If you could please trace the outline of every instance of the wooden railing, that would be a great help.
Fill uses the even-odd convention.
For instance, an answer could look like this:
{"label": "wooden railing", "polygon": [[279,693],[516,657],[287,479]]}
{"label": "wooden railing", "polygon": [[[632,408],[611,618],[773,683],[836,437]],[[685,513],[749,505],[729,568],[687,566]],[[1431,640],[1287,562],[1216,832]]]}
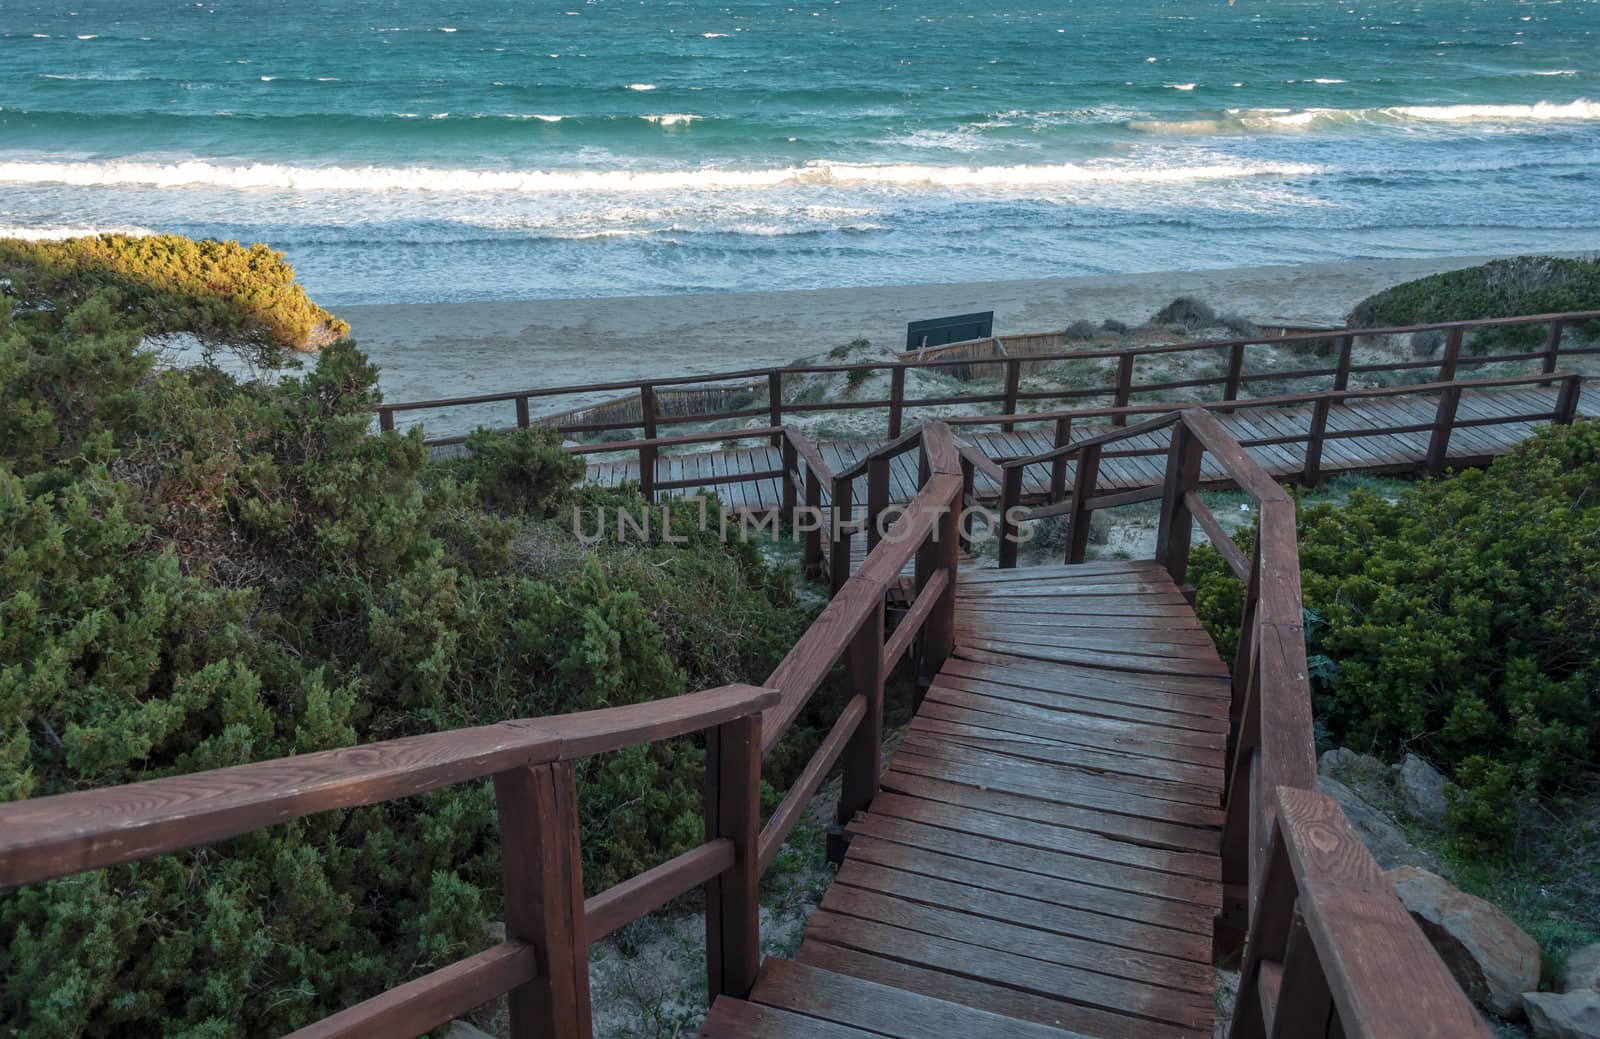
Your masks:
{"label": "wooden railing", "polygon": [[[1199,395],[1214,391],[1217,401],[1245,400],[1255,384],[1310,379],[1327,380],[1326,390],[1348,390],[1352,376],[1396,375],[1434,369],[1437,383],[1454,381],[1461,370],[1503,363],[1534,362],[1545,376],[1556,371],[1562,358],[1600,355],[1600,346],[1565,342],[1565,329],[1600,319],[1600,310],[1396,327],[1388,327],[1035,354],[985,361],[964,358],[865,362],[749,369],[722,373],[539,388],[421,401],[386,403],[379,407],[379,427],[389,431],[401,414],[509,404],[501,427],[549,424],[569,437],[638,429],[644,441],[655,440],[661,427],[765,417],[768,427],[781,427],[788,416],[876,409],[885,412],[887,438],[898,439],[912,410],[955,406],[998,405],[1000,415],[1014,415],[1024,401],[1084,402],[1107,397],[1111,408],[1126,408],[1142,398],[1185,391]],[[767,400],[744,407],[698,414],[661,415],[655,401],[658,389],[707,386],[718,383],[765,386]],[[555,415],[549,423],[532,413],[532,402],[604,392],[638,394],[640,420],[574,421]],[[880,371],[891,375],[888,397],[863,400],[785,400],[785,388],[806,377],[844,374],[861,380]],[[1001,374],[1002,390],[907,398],[906,377],[909,370],[940,371],[986,367]],[[1419,333],[1440,332],[1446,337],[1438,358],[1356,364],[1352,356],[1358,339]],[[1022,390],[1021,372],[1057,361],[1102,362],[1112,380],[1103,385],[1039,390]],[[1546,326],[1545,341],[1539,349],[1480,355],[1463,352],[1469,336],[1491,330],[1533,325]],[[1224,357],[1219,373],[1139,382],[1136,377],[1141,362],[1187,355]],[[1282,356],[1284,351],[1322,349],[1330,349],[1332,365],[1275,371],[1251,363],[1257,355]],[[465,435],[429,437],[431,445],[464,442]],[[586,445],[585,450],[623,450],[625,445]]]}
{"label": "wooden railing", "polygon": [[[1316,766],[1293,500],[1206,409],[1195,407],[1118,428],[1041,455],[993,463],[1001,475],[1001,567],[1013,567],[1022,466],[1077,457],[1068,534],[1067,563],[1083,561],[1092,511],[1133,502],[1160,500],[1155,559],[1192,598],[1186,580],[1193,530],[1198,525],[1246,588],[1232,678],[1222,850],[1223,924],[1249,935],[1239,1007],[1232,1026],[1235,1039],[1269,1036],[1487,1036],[1474,1011],[1334,803],[1315,794]],[[1100,457],[1113,443],[1170,429],[1163,484],[1108,494],[1095,491]],[[1202,462],[1207,454],[1254,503],[1256,535],[1251,556],[1241,551],[1199,496]],[[1378,973],[1384,965],[1422,988],[1415,1000],[1386,984]],[[1368,919],[1380,926],[1369,933],[1362,929]]]}
{"label": "wooden railing", "polygon": [[[1326,446],[1337,441],[1396,434],[1428,433],[1428,447],[1422,459],[1389,465],[1388,469],[1416,469],[1436,476],[1444,471],[1454,432],[1463,429],[1532,422],[1571,423],[1576,416],[1585,376],[1570,371],[1546,374],[1280,396],[1225,402],[1143,405],[1112,409],[1084,409],[1001,416],[964,416],[946,420],[949,425],[962,428],[985,425],[1053,424],[1054,447],[1031,455],[1007,458],[995,468],[979,467],[998,487],[999,514],[1015,521],[1086,512],[1159,498],[1161,490],[1154,485],[1097,497],[1092,493],[1103,459],[1162,456],[1166,448],[1131,446],[1108,452],[1107,445],[1166,427],[1177,408],[1232,414],[1252,410],[1311,406],[1305,430],[1238,439],[1241,448],[1305,444],[1302,468],[1292,478],[1307,487],[1320,483]],[[1333,406],[1363,399],[1422,398],[1438,395],[1430,419],[1375,423],[1366,415],[1358,426],[1329,428]],[[1462,418],[1459,414],[1463,394],[1549,384],[1558,386],[1551,409]],[[1050,477],[1044,493],[1031,495],[1037,506],[1023,511],[1025,469],[1049,465]],[[1068,561],[1081,560],[1089,529],[1076,525]],[[1115,423],[1116,429],[1073,441],[1072,435],[1097,420],[1096,428]],[[1016,543],[1001,540],[1002,565],[1014,564]],[[1073,488],[1066,487],[1069,458],[1079,458]],[[1120,423],[1141,418],[1146,419],[1130,428]],[[1474,454],[1470,461],[1488,461]]]}
{"label": "wooden railing", "polygon": [[[760,963],[758,882],[834,765],[842,766],[841,824],[870,803],[878,790],[885,678],[915,646],[919,673],[936,672],[952,649],[957,556],[954,522],[962,487],[955,440],[944,425],[930,422],[915,437],[926,476],[919,492],[771,675],[766,687],[732,686],[650,703],[571,715],[518,720],[96,790],[42,797],[0,805],[0,891],[212,843],[312,814],[379,803],[492,777],[499,813],[507,939],[485,951],[401,985],[294,1033],[297,1038],[415,1036],[497,997],[508,994],[512,1038],[590,1036],[587,945],[698,886],[705,888],[708,989],[711,996],[748,994]],[[574,764],[580,758],[698,732],[706,734],[705,842],[608,890],[584,900]],[[843,657],[851,695],[832,728],[764,826],[759,819],[761,763]],[[774,429],[805,468],[786,471],[810,498],[830,473],[798,434]],[[911,607],[889,633],[885,595],[914,560],[916,592]]]}

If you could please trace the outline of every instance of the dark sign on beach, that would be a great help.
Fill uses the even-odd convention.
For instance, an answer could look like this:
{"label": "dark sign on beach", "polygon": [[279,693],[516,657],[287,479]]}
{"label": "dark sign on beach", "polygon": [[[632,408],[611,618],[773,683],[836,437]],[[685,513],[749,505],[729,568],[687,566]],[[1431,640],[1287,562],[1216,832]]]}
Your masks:
{"label": "dark sign on beach", "polygon": [[969,340],[986,338],[992,335],[993,311],[984,312],[910,322],[908,326],[906,345],[906,350],[915,350]]}

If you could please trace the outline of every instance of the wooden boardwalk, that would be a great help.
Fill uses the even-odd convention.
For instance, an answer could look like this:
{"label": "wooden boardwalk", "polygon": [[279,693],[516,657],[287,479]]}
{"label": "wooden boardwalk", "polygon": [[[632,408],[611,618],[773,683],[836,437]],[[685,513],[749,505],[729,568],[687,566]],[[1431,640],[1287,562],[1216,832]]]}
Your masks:
{"label": "wooden boardwalk", "polygon": [[[1324,476],[1345,472],[1416,471],[1427,457],[1430,435],[1426,430],[1326,440],[1320,466]],[[781,470],[780,449],[763,445],[730,450],[693,452],[661,457],[656,465],[658,482]],[[1330,407],[1327,430],[1347,431],[1433,423],[1438,397],[1418,394],[1345,403]],[[1165,471],[1166,433],[1160,430],[1118,445],[1119,450],[1148,450],[1144,455],[1106,454],[1101,463],[1098,486],[1104,493],[1159,484]],[[1508,421],[1490,425],[1455,428],[1446,459],[1454,466],[1478,464],[1505,452],[1548,422]],[[1557,402],[1555,388],[1535,388],[1485,391],[1461,397],[1457,423],[1551,412]],[[1254,408],[1217,416],[1229,433],[1241,441],[1305,435],[1313,422],[1311,405],[1277,408]],[[1029,456],[1055,447],[1050,428],[1028,428],[1011,433],[971,432],[962,435],[992,459]],[[736,511],[760,512],[781,507],[781,483],[777,476],[706,487]],[[1247,447],[1250,457],[1275,478],[1296,478],[1306,465],[1304,443]],[[846,470],[886,441],[818,441],[817,449],[834,472]],[[908,453],[892,461],[890,501],[909,502],[918,488],[917,457]],[[590,464],[588,479],[610,487],[639,477],[637,458]],[[1024,501],[1038,501],[1049,490],[1050,466],[1040,463],[1024,471]],[[1600,418],[1600,391],[1588,389],[1580,396],[1578,414]],[[999,488],[980,472],[973,488],[982,498],[996,495]],[[1208,457],[1202,473],[1205,482],[1222,481],[1225,473]],[[1074,435],[1077,440],[1103,427],[1087,427]],[[1068,464],[1067,487],[1075,474],[1075,462]]]}
{"label": "wooden boardwalk", "polygon": [[1211,1036],[1213,1024],[1212,926],[1222,900],[1219,854],[1230,678],[1209,637],[1164,569],[1148,560],[959,573],[955,652],[944,664],[886,769],[880,795],[847,827],[852,838],[838,876],[809,922],[795,962],[769,958],[748,1000],[718,999],[700,1034],[710,1039],[744,1036],[798,1037],[1061,1036],[1148,1039]]}

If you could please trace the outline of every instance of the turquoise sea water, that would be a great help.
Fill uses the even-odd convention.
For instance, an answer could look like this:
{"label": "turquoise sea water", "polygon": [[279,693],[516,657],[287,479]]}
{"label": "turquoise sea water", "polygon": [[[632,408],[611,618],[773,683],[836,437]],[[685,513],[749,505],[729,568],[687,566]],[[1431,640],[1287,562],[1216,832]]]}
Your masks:
{"label": "turquoise sea water", "polygon": [[287,251],[316,298],[331,303],[519,298],[971,280],[1387,256],[1600,248],[1600,0],[1237,0],[1084,0],[1059,4],[941,0],[722,3],[699,0],[412,0],[304,0],[291,4],[78,0],[74,3],[0,1],[0,235],[143,229],[267,241]]}

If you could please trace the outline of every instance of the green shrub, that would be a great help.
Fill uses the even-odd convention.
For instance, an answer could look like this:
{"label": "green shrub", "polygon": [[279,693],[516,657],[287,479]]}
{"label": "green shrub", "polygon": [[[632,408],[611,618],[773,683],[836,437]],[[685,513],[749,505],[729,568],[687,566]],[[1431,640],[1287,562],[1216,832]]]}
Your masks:
{"label": "green shrub", "polygon": [[[1542,256],[1521,256],[1425,277],[1397,285],[1362,300],[1346,318],[1350,328],[1392,327],[1476,319],[1600,309],[1600,260],[1571,259]],[[1522,326],[1478,334],[1479,347],[1500,343],[1529,346],[1541,343],[1545,332],[1538,326]],[[1593,338],[1600,336],[1600,322],[1588,322],[1584,328],[1568,330]]]}
{"label": "green shrub", "polygon": [[191,333],[204,342],[256,349],[261,363],[274,364],[278,350],[315,350],[349,334],[349,326],[310,301],[281,253],[259,243],[246,248],[236,242],[196,241],[174,235],[137,236],[109,234],[53,241],[0,240],[0,275],[10,282],[7,291],[16,305],[73,307],[95,296],[111,301],[116,310],[132,317],[147,335]]}
{"label": "green shrub", "polygon": [[1202,301],[1190,296],[1183,296],[1177,298],[1157,312],[1151,319],[1150,324],[1179,326],[1191,332],[1200,329],[1210,327],[1215,324],[1217,316],[1213,308]]}
{"label": "green shrub", "polygon": [[1120,336],[1129,334],[1130,328],[1125,322],[1113,319],[1107,319],[1102,322],[1100,327],[1103,332]]}
{"label": "green shrub", "polygon": [[1066,328],[1064,334],[1065,338],[1069,340],[1086,340],[1093,339],[1101,333],[1101,329],[1092,321],[1082,319],[1075,321]]}
{"label": "green shrub", "polygon": [[[1471,470],[1407,489],[1392,501],[1358,489],[1343,508],[1321,504],[1300,511],[1299,534],[1308,641],[1318,719],[1328,739],[1392,756],[1413,747],[1451,772],[1462,789],[1449,817],[1462,847],[1475,853],[1507,849],[1514,834],[1517,800],[1530,793],[1555,791],[1593,771],[1600,758],[1600,447],[1600,422],[1582,421],[1541,432],[1484,470]],[[1226,655],[1235,644],[1242,592],[1213,549],[1196,549],[1192,574],[1199,611]]]}
{"label": "green shrub", "polygon": [[[140,346],[146,316],[106,286],[57,306],[0,307],[0,800],[40,796],[493,721],[644,701],[730,681],[761,681],[807,625],[786,571],[769,567],[754,547],[703,533],[686,505],[649,506],[630,489],[570,488],[576,469],[544,430],[473,439],[467,458],[431,464],[419,434],[371,433],[377,372],[349,341],[329,345],[304,374],[244,383],[209,366],[158,372]],[[0,1020],[8,1037],[278,1035],[487,945],[486,923],[500,915],[497,827],[491,787],[480,782],[368,808],[325,813],[204,848],[33,886],[0,897]],[[579,783],[585,878],[594,892],[701,840],[702,751],[686,739],[583,762]],[[626,544],[614,533],[590,545],[575,533],[569,505],[645,510],[686,539]],[[813,732],[808,722],[769,764],[769,778],[784,786]]]}

